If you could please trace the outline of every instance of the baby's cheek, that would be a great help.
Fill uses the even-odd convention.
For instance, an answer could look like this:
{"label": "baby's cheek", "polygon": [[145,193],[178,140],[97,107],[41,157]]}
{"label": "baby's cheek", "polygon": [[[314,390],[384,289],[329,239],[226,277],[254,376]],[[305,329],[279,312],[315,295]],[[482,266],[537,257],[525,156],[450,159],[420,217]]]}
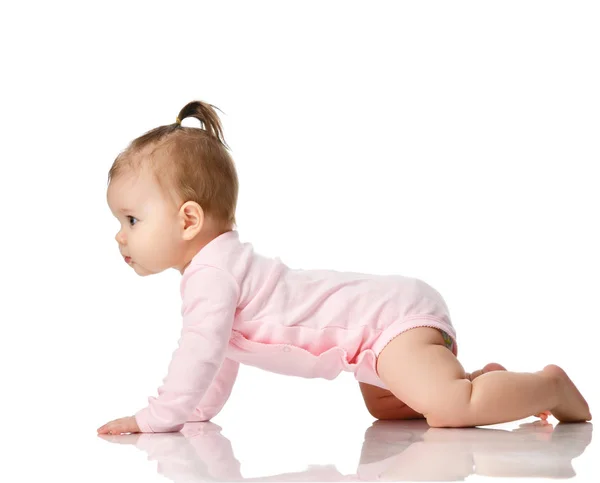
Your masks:
{"label": "baby's cheek", "polygon": [[148,265],[149,269],[153,268],[157,270],[162,270],[174,264],[179,258],[177,251],[177,245],[163,233],[156,232],[145,248],[144,253],[144,257]]}

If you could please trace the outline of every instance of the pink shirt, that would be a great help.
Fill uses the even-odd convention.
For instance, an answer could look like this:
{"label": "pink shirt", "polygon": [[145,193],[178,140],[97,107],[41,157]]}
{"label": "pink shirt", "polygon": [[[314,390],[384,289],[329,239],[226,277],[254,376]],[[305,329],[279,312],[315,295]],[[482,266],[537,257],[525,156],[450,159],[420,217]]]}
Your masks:
{"label": "pink shirt", "polygon": [[217,236],[196,254],[182,275],[181,286],[183,326],[180,339],[157,397],[148,397],[149,406],[134,414],[141,432],[167,432],[180,430],[186,421],[208,421],[220,411],[229,397],[241,363],[292,376],[333,379],[343,371],[352,372],[357,380],[385,388],[376,371],[376,358],[388,342],[399,333],[417,326],[432,326],[446,331],[456,343],[456,336],[445,301],[435,289],[418,279],[394,275],[376,275],[328,270],[289,269],[279,258],[269,258],[256,253],[251,244],[240,242],[238,232],[234,230]]}

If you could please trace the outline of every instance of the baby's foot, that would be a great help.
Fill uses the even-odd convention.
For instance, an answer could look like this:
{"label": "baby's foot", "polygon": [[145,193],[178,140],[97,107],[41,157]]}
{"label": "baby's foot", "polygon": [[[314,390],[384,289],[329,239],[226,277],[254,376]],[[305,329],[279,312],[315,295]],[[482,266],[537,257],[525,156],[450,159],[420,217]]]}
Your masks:
{"label": "baby's foot", "polygon": [[[467,378],[472,381],[483,374],[493,371],[506,371],[506,368],[500,364],[496,363],[489,363],[483,367],[485,368],[475,371],[471,374],[467,374]],[[535,415],[535,416],[541,419],[545,422],[550,415],[550,411],[544,411]]]}
{"label": "baby's foot", "polygon": [[548,375],[558,382],[559,398],[559,402],[556,407],[550,410],[553,416],[561,422],[581,422],[588,421],[592,419],[588,404],[582,395],[563,369],[558,366],[552,364],[544,367],[542,373]]}
{"label": "baby's foot", "polygon": [[467,374],[467,378],[472,381],[476,378],[488,372],[495,371],[499,370],[506,371],[505,367],[497,363],[488,363],[484,368],[473,372],[474,373]]}

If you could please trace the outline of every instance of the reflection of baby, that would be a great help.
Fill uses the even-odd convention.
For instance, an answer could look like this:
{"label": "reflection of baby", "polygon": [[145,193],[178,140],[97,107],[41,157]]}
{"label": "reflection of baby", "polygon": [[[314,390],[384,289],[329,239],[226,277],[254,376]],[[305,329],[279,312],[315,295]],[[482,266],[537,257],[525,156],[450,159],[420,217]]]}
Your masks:
{"label": "reflection of baby", "polygon": [[[499,477],[526,477],[565,478],[576,476],[571,461],[582,454],[591,441],[592,424],[558,424],[555,428],[545,422],[527,423],[512,431],[483,428],[440,429],[430,427],[423,419],[411,421],[376,421],[367,429],[356,474],[343,475],[334,465],[308,465],[305,471],[274,474],[265,469],[269,476],[243,478],[243,467],[235,456],[232,444],[221,432],[221,427],[211,422],[186,424],[179,433],[143,434],[107,437],[120,444],[135,444],[137,448],[147,453],[149,459],[158,463],[157,472],[176,483],[199,481],[453,481],[463,480],[472,474]],[[286,446],[285,435],[278,439],[279,444]]]}
{"label": "reflection of baby", "polygon": [[462,480],[472,474],[499,477],[525,477],[568,478],[576,475],[571,460],[581,455],[591,441],[592,424],[588,423],[576,425],[561,423],[554,428],[546,422],[525,423],[515,430],[511,431],[483,428],[440,429],[428,427],[425,421],[377,421],[366,432],[358,473],[360,480],[376,481],[451,481]]}
{"label": "reflection of baby", "polygon": [[[207,421],[219,412],[229,397],[241,362],[283,374],[333,379],[342,371],[353,372],[360,385],[368,409],[376,418],[424,418],[433,427],[467,427],[511,421],[550,411],[561,421],[585,421],[591,419],[588,405],[566,373],[554,364],[534,373],[508,372],[501,366],[467,374],[458,360],[456,336],[445,301],[435,289],[419,279],[396,275],[376,275],[328,270],[292,270],[279,259],[257,254],[250,243],[242,243],[234,227],[238,190],[237,172],[222,137],[221,123],[212,105],[196,101],[185,105],[175,123],[156,128],[136,139],[118,156],[110,170],[107,202],[121,225],[116,237],[121,255],[138,276],[148,276],[173,267],[182,274],[181,285],[183,326],[179,343],[157,397],[149,397],[149,405],[131,417],[106,424],[98,432],[167,432],[180,430],[186,421]],[[195,117],[204,128],[182,126],[181,119]]]}

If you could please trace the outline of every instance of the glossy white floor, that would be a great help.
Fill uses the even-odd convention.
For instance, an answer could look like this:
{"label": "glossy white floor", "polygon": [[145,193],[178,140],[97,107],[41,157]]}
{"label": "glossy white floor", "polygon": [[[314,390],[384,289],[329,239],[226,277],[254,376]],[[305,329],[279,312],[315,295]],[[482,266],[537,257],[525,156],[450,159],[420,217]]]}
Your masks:
{"label": "glossy white floor", "polygon": [[[272,471],[279,465],[274,462],[273,469],[265,465],[263,475],[246,476],[244,460],[236,452],[236,441],[227,438],[227,429],[213,423],[190,423],[178,434],[159,434],[125,435],[100,438],[114,447],[97,452],[98,456],[103,455],[102,461],[96,462],[107,477],[111,474],[110,468],[119,465],[114,475],[119,482],[127,480],[118,476],[123,470],[124,460],[129,459],[129,468],[124,471],[129,475],[131,469],[145,465],[144,475],[148,475],[148,468],[155,467],[157,473],[176,483],[203,481],[460,481],[469,477],[469,481],[483,481],[484,477],[520,479],[547,479],[566,478],[578,481],[590,481],[594,479],[594,467],[600,455],[598,444],[592,441],[593,423],[573,424],[559,424],[545,423],[532,419],[516,423],[483,428],[440,429],[429,428],[423,420],[403,421],[375,421],[365,429],[360,454],[353,471],[345,471],[333,464],[302,466],[301,458],[287,471]],[[127,445],[139,450],[153,463],[143,462],[128,450]],[[285,448],[289,441],[280,440],[275,443]],[[155,479],[146,478],[142,481],[165,481],[159,477]]]}

